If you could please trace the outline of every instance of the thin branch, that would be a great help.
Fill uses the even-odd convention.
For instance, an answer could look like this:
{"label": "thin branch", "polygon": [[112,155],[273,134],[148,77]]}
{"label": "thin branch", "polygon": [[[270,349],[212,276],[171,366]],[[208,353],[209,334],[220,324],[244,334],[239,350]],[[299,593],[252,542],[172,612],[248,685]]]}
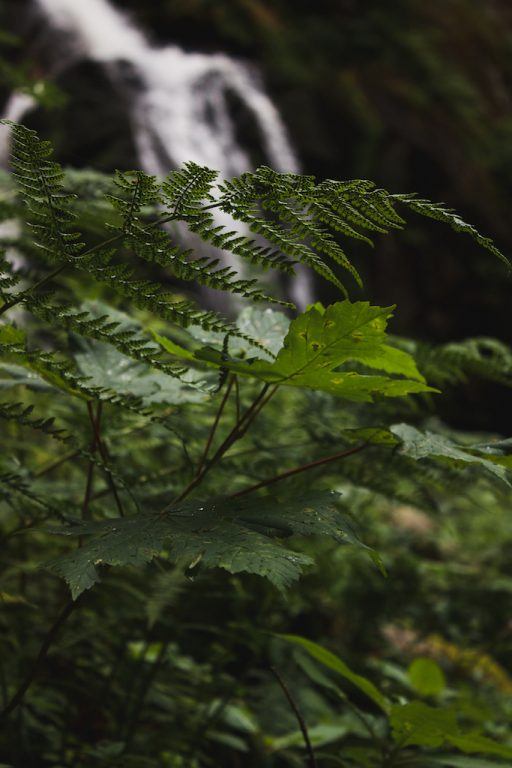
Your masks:
{"label": "thin branch", "polygon": [[82,451],[79,449],[73,451],[66,454],[45,467],[33,473],[34,478],[39,478],[53,471],[68,461],[78,457]]}
{"label": "thin branch", "polygon": [[45,659],[49,650],[56,638],[61,627],[65,622],[73,611],[77,606],[78,602],[71,599],[66,604],[62,610],[46,635],[41,646],[38,654],[32,666],[21,685],[5,708],[0,713],[0,717],[5,718],[10,714],[21,704],[26,693],[33,682],[38,672],[41,665]]}
{"label": "thin branch", "polygon": [[111,471],[109,467],[109,457],[107,448],[101,436],[100,428],[101,424],[102,408],[103,404],[99,400],[97,408],[97,414],[95,419],[92,410],[92,405],[88,404],[90,418],[95,438],[95,445],[98,449],[104,464],[104,468],[110,490],[114,497],[120,516],[124,518],[124,510],[115,482]]}
{"label": "thin branch", "polygon": [[93,487],[94,473],[94,463],[91,461],[89,461],[87,474],[86,485],[82,507],[82,519],[89,519],[89,507],[91,499]]}
{"label": "thin branch", "polygon": [[177,503],[181,501],[196,487],[201,483],[204,477],[214,465],[218,463],[230,447],[244,436],[247,430],[264,406],[273,396],[277,390],[277,385],[267,394],[270,386],[266,383],[251,405],[235,425],[224,441],[219,447],[212,458],[203,466],[201,473],[196,475],[177,498],[163,509],[161,514],[163,514],[170,508]]}
{"label": "thin branch", "polygon": [[300,466],[284,472],[273,477],[260,482],[237,492],[231,495],[232,498],[239,497],[253,492],[261,488],[303,472],[338,460],[360,452],[367,447],[368,443],[364,443],[354,447]]}
{"label": "thin branch", "polygon": [[45,285],[61,273],[68,265],[68,263],[61,265],[46,276],[35,283],[25,290],[19,293],[10,301],[4,303],[0,310],[0,316],[24,300],[25,296],[29,295],[34,290]]}
{"label": "thin branch", "polygon": [[221,417],[228,399],[236,377],[232,376],[229,381],[224,395],[218,409],[210,431],[204,451],[198,467],[197,475],[201,474],[202,469],[206,462],[210,448],[212,444]]}
{"label": "thin branch", "polygon": [[210,464],[214,463],[219,458],[237,441],[243,437],[252,423],[258,415],[262,409],[276,393],[278,386],[276,385],[269,391],[269,385],[265,384],[261,391],[251,405],[243,415],[237,422],[232,430],[217,451]]}
{"label": "thin branch", "polygon": [[255,410],[250,414],[249,423],[246,422],[244,428],[244,434],[250,425],[255,419],[268,402],[272,399],[278,390],[279,385],[275,385],[262,400],[258,404]]}
{"label": "thin branch", "polygon": [[[0,713],[0,717],[5,718],[21,704],[27,691],[30,687],[47,655],[50,648],[56,638],[61,627],[79,603],[71,598],[65,605],[48,632],[43,641],[38,654],[31,668],[20,686],[10,701]],[[87,516],[92,489],[94,463],[89,461],[89,469],[82,507],[83,517]],[[93,428],[93,440],[91,444],[91,452],[95,452],[99,431],[99,419],[101,415],[100,408],[95,419],[92,403],[88,402],[87,406],[89,415]]]}
{"label": "thin branch", "polygon": [[[82,505],[82,519],[87,519],[90,517],[89,512],[89,508],[93,487],[95,465],[93,460],[90,460],[88,464],[87,478],[83,502]],[[97,445],[97,436],[95,427],[96,421],[92,404],[89,400],[87,403],[87,409],[92,428],[93,436],[90,448],[91,455],[95,453]],[[82,539],[79,537],[79,547],[82,546]]]}
{"label": "thin branch", "polygon": [[290,448],[299,448],[309,447],[312,451],[315,446],[309,439],[308,441],[284,443],[272,446],[267,445],[261,446],[262,445],[255,446],[241,450],[235,451],[230,454],[230,458],[234,459],[243,456],[247,456],[264,451],[268,453],[273,453],[286,450]]}
{"label": "thin branch", "polygon": [[240,391],[239,381],[237,375],[234,375],[235,394],[236,412],[236,420],[239,421],[241,412]]}
{"label": "thin branch", "polygon": [[310,739],[306,723],[286,683],[278,671],[275,667],[269,667],[278,682],[291,708],[295,715],[302,733],[309,759],[309,764],[310,768],[318,768],[318,766]]}

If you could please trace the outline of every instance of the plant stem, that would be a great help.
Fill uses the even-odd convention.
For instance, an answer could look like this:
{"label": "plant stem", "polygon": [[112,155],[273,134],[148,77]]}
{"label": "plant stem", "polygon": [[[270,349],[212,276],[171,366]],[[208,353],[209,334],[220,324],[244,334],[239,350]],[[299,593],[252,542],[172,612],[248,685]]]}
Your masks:
{"label": "plant stem", "polygon": [[368,443],[364,443],[354,447],[300,466],[284,472],[241,490],[231,495],[232,498],[239,497],[253,492],[261,488],[316,467],[324,465],[346,457],[358,453],[367,447]]}
{"label": "plant stem", "polygon": [[37,471],[33,473],[34,478],[39,478],[53,471],[59,467],[66,462],[73,459],[78,457],[81,452],[79,448],[63,456],[44,468]]}
{"label": "plant stem", "polygon": [[90,418],[95,438],[95,445],[98,449],[105,466],[105,473],[107,477],[108,484],[115,500],[120,516],[124,518],[124,509],[111,471],[108,465],[109,459],[108,451],[101,435],[100,429],[103,403],[99,400],[97,408],[97,414],[95,419],[92,410],[92,405],[88,404]]}
{"label": "plant stem", "polygon": [[45,637],[41,646],[38,654],[32,666],[21,685],[4,709],[0,713],[0,717],[5,718],[10,714],[21,704],[26,693],[36,676],[42,663],[45,659],[51,646],[55,640],[61,627],[65,622],[73,611],[77,606],[78,602],[71,599],[67,602],[48,632]]}
{"label": "plant stem", "polygon": [[291,708],[295,715],[302,733],[309,759],[309,764],[310,768],[318,768],[315,756],[305,721],[286,683],[278,671],[275,667],[270,667],[270,670],[277,680],[286,697]]}
{"label": "plant stem", "polygon": [[[82,509],[82,519],[85,520],[90,518],[89,509],[93,488],[94,472],[95,463],[91,459],[88,464],[87,477]],[[91,455],[95,453],[97,445],[96,420],[92,404],[89,400],[87,403],[87,409],[90,421],[92,426],[93,436],[90,448]],[[78,541],[78,546],[82,547],[82,537],[80,537]]]}
{"label": "plant stem", "polygon": [[235,391],[236,413],[236,418],[238,422],[240,418],[241,409],[240,400],[240,388],[238,378],[235,373],[234,378]]}
{"label": "plant stem", "polygon": [[217,455],[220,458],[229,448],[235,442],[243,437],[247,431],[250,425],[255,419],[262,409],[274,395],[278,389],[277,385],[273,387],[271,391],[267,394],[270,385],[266,384],[251,405],[243,415],[237,422],[234,427],[218,450],[211,463],[216,460]]}
{"label": "plant stem", "polygon": [[231,431],[213,456],[203,467],[200,473],[196,475],[177,498],[169,505],[162,510],[162,514],[166,512],[171,506],[183,500],[196,486],[200,484],[207,473],[222,457],[231,446],[235,442],[243,437],[250,425],[261,411],[264,406],[273,396],[277,390],[277,385],[267,394],[270,385],[266,384],[262,389],[251,405],[237,422]]}
{"label": "plant stem", "polygon": [[202,469],[207,460],[208,454],[216,432],[219,422],[228,399],[236,377],[232,376],[229,381],[226,390],[216,414],[214,421],[211,428],[203,454],[198,468],[197,475],[201,474]]}
{"label": "plant stem", "polygon": [[66,263],[53,270],[50,274],[35,283],[27,289],[19,293],[10,301],[5,303],[0,309],[0,316],[18,304],[23,301],[24,297],[29,294],[34,290],[44,285],[49,282],[61,273],[69,264]]}
{"label": "plant stem", "polygon": [[94,472],[94,464],[91,460],[88,465],[87,478],[86,483],[86,487],[82,507],[82,519],[84,520],[89,519],[89,504],[90,504],[93,486]]}
{"label": "plant stem", "polygon": [[[38,654],[24,680],[12,698],[0,713],[0,718],[5,718],[15,710],[22,702],[25,695],[35,678],[41,665],[45,659],[51,646],[56,638],[61,627],[78,605],[78,600],[70,599],[65,605],[46,635],[43,641]],[[87,482],[82,507],[83,516],[87,514],[92,488],[92,471],[91,469],[94,465],[90,462]],[[100,425],[94,417],[94,413],[92,408],[92,404],[88,402],[88,412],[93,425]],[[91,451],[95,450],[97,435],[94,429],[94,435]]]}

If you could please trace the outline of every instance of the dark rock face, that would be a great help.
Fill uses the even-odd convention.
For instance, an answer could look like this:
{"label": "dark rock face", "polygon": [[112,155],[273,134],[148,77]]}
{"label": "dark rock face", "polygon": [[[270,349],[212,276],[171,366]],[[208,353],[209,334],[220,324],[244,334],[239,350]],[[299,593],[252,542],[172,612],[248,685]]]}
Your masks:
{"label": "dark rock face", "polygon": [[124,94],[114,87],[104,68],[92,62],[85,61],[76,64],[57,78],[56,83],[67,97],[63,106],[51,111],[39,109],[27,116],[26,123],[44,135],[51,136],[61,163],[78,168],[93,166],[96,170],[109,172],[114,169],[127,170],[137,166],[137,158]]}

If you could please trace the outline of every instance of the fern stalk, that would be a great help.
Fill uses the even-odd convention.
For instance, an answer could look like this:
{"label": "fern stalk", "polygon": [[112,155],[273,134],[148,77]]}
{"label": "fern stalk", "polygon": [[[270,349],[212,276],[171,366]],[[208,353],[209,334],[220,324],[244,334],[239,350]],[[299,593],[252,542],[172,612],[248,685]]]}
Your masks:
{"label": "fern stalk", "polygon": [[247,495],[260,489],[281,481],[298,474],[339,460],[358,453],[368,447],[368,443],[364,443],[354,447],[338,452],[334,454],[294,468],[281,473],[275,476],[257,483],[241,490],[230,495],[231,499]]}
{"label": "fern stalk", "polygon": [[251,405],[237,422],[211,459],[204,464],[200,472],[196,475],[179,495],[173,501],[170,505],[162,510],[162,515],[174,505],[184,500],[190,493],[194,489],[202,482],[205,476],[222,458],[232,445],[243,437],[264,406],[267,404],[277,391],[278,387],[273,387],[267,395],[270,385],[264,385],[260,392]]}

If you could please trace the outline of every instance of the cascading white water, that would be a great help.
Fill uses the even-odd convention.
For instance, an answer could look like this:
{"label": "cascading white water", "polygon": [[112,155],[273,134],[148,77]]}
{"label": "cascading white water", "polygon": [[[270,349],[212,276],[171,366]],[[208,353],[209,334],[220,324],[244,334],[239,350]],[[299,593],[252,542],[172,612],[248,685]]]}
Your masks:
{"label": "cascading white water", "polygon": [[[16,122],[21,121],[26,113],[32,109],[34,105],[34,101],[32,97],[22,92],[13,92],[9,98],[4,108],[3,118]],[[17,238],[20,233],[20,223],[16,220],[0,221],[0,235],[7,240]],[[4,126],[0,126],[0,167],[8,165],[9,147],[9,130]],[[16,269],[20,268],[25,263],[18,250],[11,247],[7,249],[7,255],[10,261]]]}
{"label": "cascading white water", "polygon": [[[223,177],[228,178],[250,169],[251,163],[247,150],[238,141],[235,123],[229,105],[229,94],[234,94],[252,116],[261,136],[261,142],[270,165],[280,171],[297,171],[298,164],[277,109],[263,89],[256,72],[249,66],[222,54],[187,53],[176,46],[154,47],[130,22],[124,14],[104,0],[35,0],[36,5],[53,30],[63,33],[64,51],[60,51],[56,67],[61,71],[78,60],[86,59],[103,64],[115,87],[127,93],[133,132],[141,166],[146,172],[161,176],[188,160],[217,169]],[[291,287],[292,298],[302,307],[310,301],[309,282],[304,272],[299,272]],[[14,95],[9,105],[12,117],[19,120],[33,105],[29,98]]]}
{"label": "cascading white water", "polygon": [[296,171],[297,163],[278,113],[250,68],[222,54],[209,55],[183,52],[178,46],[153,47],[124,15],[104,0],[35,0],[54,29],[60,30],[70,36],[68,56],[73,59],[86,58],[109,66],[113,80],[122,78],[122,73],[114,66],[119,62],[125,62],[131,66],[136,84],[133,89],[131,109],[141,163],[148,172],[164,174],[172,167],[189,160],[216,168],[225,176],[235,175],[249,168],[250,160],[236,140],[236,128],[230,113],[227,97],[229,91],[233,92],[253,115],[260,131],[269,162],[279,171]]}
{"label": "cascading white water", "polygon": [[[20,122],[26,114],[34,108],[35,104],[34,99],[29,94],[14,91],[10,96],[4,108],[2,118],[16,122]],[[8,165],[9,151],[9,140],[10,130],[5,126],[0,126],[0,166],[5,167]]]}

